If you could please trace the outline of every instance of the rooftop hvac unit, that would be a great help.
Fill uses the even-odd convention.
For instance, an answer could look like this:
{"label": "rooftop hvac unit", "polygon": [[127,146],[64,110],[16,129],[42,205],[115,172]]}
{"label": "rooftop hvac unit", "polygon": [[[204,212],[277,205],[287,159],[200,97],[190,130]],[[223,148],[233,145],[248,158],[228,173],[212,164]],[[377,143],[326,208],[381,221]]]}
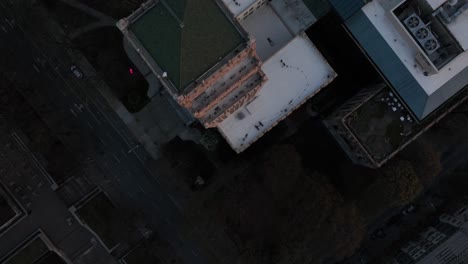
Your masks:
{"label": "rooftop hvac unit", "polygon": [[416,40],[427,54],[429,55],[433,53],[441,46],[433,34],[429,29],[424,23],[419,16],[413,13],[404,20],[404,24],[408,30],[409,30]]}
{"label": "rooftop hvac unit", "polygon": [[417,63],[422,69],[424,73],[424,75],[430,75],[434,74],[438,72],[434,65],[433,66],[422,52],[419,52],[415,57],[415,59]]}
{"label": "rooftop hvac unit", "polygon": [[238,112],[235,117],[239,120],[243,120],[245,118],[245,114],[242,112]]}

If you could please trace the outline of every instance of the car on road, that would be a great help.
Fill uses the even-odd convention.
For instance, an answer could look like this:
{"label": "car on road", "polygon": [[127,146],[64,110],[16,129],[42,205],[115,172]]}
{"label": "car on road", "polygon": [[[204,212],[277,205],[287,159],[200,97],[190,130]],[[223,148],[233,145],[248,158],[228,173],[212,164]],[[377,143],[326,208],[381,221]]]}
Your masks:
{"label": "car on road", "polygon": [[416,211],[416,206],[411,204],[411,205],[408,206],[401,211],[401,214],[405,216],[411,214]]}
{"label": "car on road", "polygon": [[376,230],[371,234],[370,238],[371,240],[375,240],[377,238],[383,238],[387,235],[386,234],[382,228],[380,228]]}
{"label": "car on road", "polygon": [[75,76],[76,77],[80,79],[83,78],[83,74],[79,68],[75,65],[72,65],[70,68],[71,71]]}

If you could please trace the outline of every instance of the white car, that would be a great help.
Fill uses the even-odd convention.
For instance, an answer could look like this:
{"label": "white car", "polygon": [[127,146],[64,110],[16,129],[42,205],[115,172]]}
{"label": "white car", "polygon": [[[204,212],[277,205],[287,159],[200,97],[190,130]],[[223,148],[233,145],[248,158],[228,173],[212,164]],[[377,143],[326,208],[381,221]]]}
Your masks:
{"label": "white car", "polygon": [[83,74],[79,68],[75,65],[72,65],[70,68],[71,72],[78,78],[80,79],[83,78]]}

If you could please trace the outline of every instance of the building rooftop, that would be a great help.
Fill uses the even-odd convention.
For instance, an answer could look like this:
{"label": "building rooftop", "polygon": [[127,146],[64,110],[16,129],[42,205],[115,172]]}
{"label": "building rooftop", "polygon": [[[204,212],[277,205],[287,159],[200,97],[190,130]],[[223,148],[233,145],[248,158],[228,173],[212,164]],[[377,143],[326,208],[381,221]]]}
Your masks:
{"label": "building rooftop", "polygon": [[447,26],[448,29],[457,40],[464,50],[467,51],[468,49],[468,32],[467,34],[468,28],[468,12],[465,11],[449,24]]}
{"label": "building rooftop", "polygon": [[334,71],[312,43],[307,37],[297,36],[289,43],[277,52],[268,60],[263,64],[262,69],[269,79],[260,90],[253,100],[243,107],[239,109],[218,125],[218,129],[236,152],[240,152],[244,150],[288,115],[336,77],[336,73]]}
{"label": "building rooftop", "polygon": [[[380,3],[386,0],[376,0],[363,7],[363,11],[374,26],[390,46],[428,95],[433,93],[449,80],[461,71],[468,66],[468,52],[465,52],[457,57],[444,67],[436,74],[426,76],[423,69],[420,67],[414,67],[415,63],[415,57],[419,50],[418,46],[414,45],[408,35],[403,32],[397,27],[393,25],[394,21],[388,16]],[[458,29],[462,24],[465,29],[465,34],[460,35],[467,35],[466,30],[468,27],[468,13],[465,12],[464,16],[458,16],[456,24]]]}
{"label": "building rooftop", "polygon": [[272,56],[276,52],[287,44],[294,36],[280,18],[270,5],[266,5],[257,10],[257,11],[240,22],[241,26],[256,40],[257,48],[257,53],[261,60],[266,60]]}
{"label": "building rooftop", "polygon": [[304,3],[307,7],[317,19],[321,18],[322,17],[331,10],[331,7],[328,1],[329,0],[303,0]]}
{"label": "building rooftop", "polygon": [[190,84],[206,72],[245,41],[237,29],[219,7],[214,0],[181,0],[161,1],[155,0],[150,8],[130,22],[130,30],[144,48],[163,71],[167,73],[167,77],[180,92]]}
{"label": "building rooftop", "polygon": [[434,11],[436,9],[446,2],[448,0],[427,0],[427,2],[431,7]]}
{"label": "building rooftop", "polygon": [[366,149],[369,154],[377,161],[381,161],[394,151],[404,144],[407,140],[413,136],[413,129],[416,124],[404,106],[386,85],[376,94],[349,115],[345,120],[346,124],[351,130],[359,141]]}
{"label": "building rooftop", "polygon": [[[437,51],[428,55],[402,23],[405,23],[388,8],[389,3],[385,0],[376,0],[368,3],[359,11],[346,20],[346,25],[357,41],[363,48],[387,80],[419,119],[423,119],[468,84],[468,51],[457,48],[444,60],[440,62],[445,48],[457,47],[457,42],[461,44],[466,42],[466,31],[468,27],[467,10],[447,24],[453,36],[446,34],[446,28],[438,18],[431,19],[434,23],[428,23],[441,44]],[[435,72],[428,74],[427,67],[423,67],[420,58],[428,64],[438,64]],[[413,4],[417,1],[403,0],[397,6],[404,4]],[[435,29],[444,30],[444,36],[435,33]],[[448,41],[446,45],[442,45],[444,41]],[[452,41],[455,37],[456,42]]]}
{"label": "building rooftop", "polygon": [[233,15],[235,17],[236,17],[245,11],[255,3],[258,1],[256,0],[223,0],[224,3],[229,10]]}

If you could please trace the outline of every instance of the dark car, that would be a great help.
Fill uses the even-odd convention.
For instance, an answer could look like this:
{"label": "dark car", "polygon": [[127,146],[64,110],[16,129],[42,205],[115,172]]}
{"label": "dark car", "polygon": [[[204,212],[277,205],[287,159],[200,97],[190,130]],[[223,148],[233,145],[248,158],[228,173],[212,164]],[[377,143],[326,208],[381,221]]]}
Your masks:
{"label": "dark car", "polygon": [[376,230],[371,234],[370,238],[373,240],[377,238],[384,238],[386,235],[383,229],[381,228],[380,228]]}

